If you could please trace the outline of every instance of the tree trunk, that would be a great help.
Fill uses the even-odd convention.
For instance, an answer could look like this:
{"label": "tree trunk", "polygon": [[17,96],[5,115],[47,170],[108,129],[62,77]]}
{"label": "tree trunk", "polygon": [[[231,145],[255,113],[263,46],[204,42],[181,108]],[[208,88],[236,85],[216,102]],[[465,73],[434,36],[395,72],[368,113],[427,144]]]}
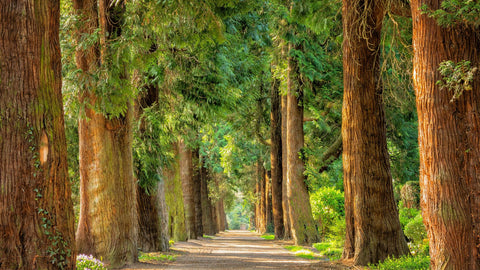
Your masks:
{"label": "tree trunk", "polygon": [[176,241],[186,241],[187,239],[183,199],[178,199],[183,197],[182,186],[180,178],[180,165],[178,143],[173,143],[172,148],[174,153],[175,159],[170,168],[163,168],[162,172],[165,182],[165,199],[168,211],[168,229],[170,238]]}
{"label": "tree trunk", "polygon": [[257,232],[263,235],[266,231],[266,206],[265,183],[265,170],[263,166],[263,162],[259,159],[258,158],[257,165],[257,181],[258,185],[257,202],[259,204],[257,216]]}
{"label": "tree trunk", "polygon": [[271,172],[272,194],[272,205],[274,226],[275,238],[278,239],[283,239],[284,235],[284,222],[283,217],[282,194],[282,154],[281,121],[282,123],[281,114],[281,109],[279,87],[280,82],[276,79],[273,79],[271,91],[271,128]]}
{"label": "tree trunk", "polygon": [[214,221],[212,215],[212,204],[208,194],[208,182],[209,176],[208,169],[201,165],[200,171],[201,175],[200,180],[201,178],[201,192],[202,214],[202,223],[205,234],[209,235],[213,235],[217,232],[215,230]]}
{"label": "tree trunk", "polygon": [[61,88],[61,59],[59,43],[59,17],[60,7],[58,1],[13,1],[5,0],[0,2],[0,167],[0,269],[73,269],[75,265],[74,218],[67,168],[67,151],[64,124]]}
{"label": "tree trunk", "polygon": [[282,206],[283,210],[284,232],[284,239],[291,239],[292,237],[291,231],[290,212],[287,193],[287,96],[282,94],[281,99],[281,126],[282,148]]}
{"label": "tree trunk", "polygon": [[202,211],[201,190],[200,159],[199,152],[198,148],[192,152],[193,172],[192,181],[193,179],[193,190],[195,209],[195,223],[196,235],[200,237],[203,235],[204,231],[202,223],[202,216],[203,212]]}
{"label": "tree trunk", "polygon": [[[287,106],[287,192],[289,207],[289,213],[291,225],[291,233],[296,245],[300,245],[312,243],[320,241],[316,224],[313,218],[307,188],[304,179],[304,165],[302,149],[304,145],[303,120],[303,92],[299,76],[298,63],[290,56],[288,62],[288,83]],[[291,43],[290,50],[295,47]]]}
{"label": "tree trunk", "polygon": [[182,184],[184,206],[185,210],[185,217],[186,227],[188,239],[196,239],[197,237],[196,231],[195,212],[195,202],[193,186],[193,172],[192,155],[192,151],[187,148],[182,139],[179,143],[180,171],[180,176]]}
{"label": "tree trunk", "polygon": [[265,211],[266,209],[265,216],[266,232],[271,233],[275,232],[274,231],[273,219],[272,200],[271,177],[271,172],[269,171],[265,171],[265,178],[264,176],[265,182]]}
{"label": "tree trunk", "polygon": [[438,69],[440,62],[447,60],[455,61],[468,60],[473,66],[480,67],[480,31],[464,25],[452,25],[447,28],[439,27],[436,21],[421,13],[420,9],[423,4],[434,10],[439,9],[441,1],[411,1],[413,16],[414,71],[414,82],[418,115],[419,131],[421,205],[424,222],[428,233],[430,245],[431,269],[480,269],[480,119],[478,114],[480,110],[480,80],[479,71],[475,74],[471,91],[465,91],[456,99],[452,101],[453,91],[440,89],[436,82],[441,79]]}
{"label": "tree trunk", "polygon": [[[80,173],[80,211],[79,224],[77,230],[77,245],[79,253],[92,254],[98,258],[102,257],[111,267],[119,267],[137,260],[137,225],[136,198],[136,189],[133,174],[132,141],[132,110],[131,105],[127,103],[127,109],[123,116],[110,119],[94,110],[96,97],[89,89],[83,89],[79,101],[88,103],[84,108],[86,118],[79,119]],[[109,17],[115,13],[109,9],[113,6],[102,0],[98,3],[99,10],[97,10],[97,1],[87,0],[74,0],[74,7],[76,11],[86,22],[79,30],[77,40],[81,39],[83,35],[92,33],[99,27],[101,28],[100,47],[100,55],[94,46],[77,52],[77,65],[85,74],[94,73],[105,57],[108,49],[105,41],[120,24],[117,18]]]}
{"label": "tree trunk", "polygon": [[138,247],[144,252],[164,251],[168,251],[169,247],[168,226],[168,215],[166,209],[164,184],[164,180],[162,180],[157,183],[157,187],[151,194],[147,194],[144,188],[137,184],[137,202],[139,230],[138,239]]}
{"label": "tree trunk", "polygon": [[382,87],[380,82],[379,57],[379,46],[382,22],[384,14],[383,8],[375,1],[357,1],[343,0],[343,20],[344,34],[343,55],[344,77],[344,95],[342,119],[343,157],[346,225],[346,237],[343,255],[343,259],[352,259],[355,265],[366,265],[370,263],[376,263],[385,259],[389,256],[397,256],[404,255],[409,253],[407,245],[399,223],[398,213],[394,199],[388,152],[386,142],[386,127],[382,96]]}
{"label": "tree trunk", "polygon": [[217,212],[217,218],[218,230],[220,231],[224,231],[227,229],[228,225],[226,221],[226,216],[224,208],[224,202],[223,198],[220,198],[217,202],[215,208]]}

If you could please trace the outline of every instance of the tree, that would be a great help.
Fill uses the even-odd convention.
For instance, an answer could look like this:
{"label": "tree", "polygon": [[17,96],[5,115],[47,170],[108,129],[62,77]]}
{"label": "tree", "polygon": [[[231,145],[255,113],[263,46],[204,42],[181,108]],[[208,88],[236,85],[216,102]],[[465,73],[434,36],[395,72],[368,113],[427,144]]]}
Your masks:
{"label": "tree", "polygon": [[61,90],[61,60],[59,42],[59,18],[60,8],[59,1],[1,1],[0,6],[0,26],[2,30],[0,36],[0,124],[0,269],[73,269],[75,265],[74,218],[67,168],[67,154]]}
{"label": "tree", "polygon": [[289,48],[290,54],[288,58],[288,78],[287,109],[286,126],[287,132],[286,136],[287,160],[287,194],[289,206],[289,213],[292,236],[296,245],[319,242],[319,239],[317,227],[313,219],[307,188],[304,179],[304,152],[301,151],[304,144],[303,121],[303,86],[301,81],[297,59],[293,57],[293,51],[302,49],[300,44],[296,44],[291,41]]}
{"label": "tree", "polygon": [[386,144],[386,134],[385,119],[382,96],[382,86],[380,81],[379,56],[379,45],[383,18],[385,11],[381,3],[377,1],[370,1],[344,0],[342,9],[344,33],[343,58],[344,74],[344,96],[342,118],[343,159],[346,227],[346,237],[343,255],[343,259],[352,259],[355,265],[365,265],[383,260],[389,256],[398,256],[410,253],[401,229],[394,199],[388,152]]}
{"label": "tree", "polygon": [[[480,157],[480,133],[478,112],[480,108],[480,97],[478,91],[480,87],[480,78],[477,74],[469,79],[463,76],[480,66],[480,33],[478,29],[478,7],[476,17],[469,23],[468,13],[463,16],[450,16],[449,10],[440,9],[440,5],[464,12],[468,11],[468,5],[474,5],[476,1],[461,2],[461,9],[456,7],[449,1],[412,1],[414,60],[414,82],[418,115],[419,137],[421,202],[423,219],[428,233],[432,269],[480,269],[480,240],[479,236],[480,220],[480,186],[478,161]],[[445,18],[439,17],[437,21],[421,12],[422,4],[440,14],[446,14]],[[444,65],[443,72],[439,72],[441,61],[449,60],[458,64]],[[456,68],[460,77],[448,76],[442,79],[441,74],[453,74]],[[470,68],[460,66],[461,61],[470,61]],[[441,88],[437,81],[442,81],[445,89]],[[452,91],[455,87],[462,92]],[[447,80],[454,82],[448,86]],[[438,23],[445,24],[443,28]]]}
{"label": "tree", "polygon": [[271,99],[271,151],[271,174],[272,196],[272,202],[275,238],[280,239],[284,239],[284,225],[282,200],[283,196],[282,189],[282,149],[281,126],[282,119],[281,118],[281,101],[279,90],[279,81],[275,78],[273,78],[271,91],[270,95]]}
{"label": "tree", "polygon": [[[77,246],[80,253],[91,254],[97,257],[101,257],[112,267],[119,267],[137,260],[137,234],[136,190],[133,174],[132,141],[132,112],[130,96],[126,90],[127,79],[124,63],[112,63],[111,52],[116,49],[113,45],[121,35],[123,1],[89,0],[74,0],[74,8],[81,21],[77,34],[78,48],[76,58],[78,68],[82,70],[78,82],[86,82],[80,86],[79,100],[84,113],[79,120],[80,160],[80,214],[77,232]],[[122,55],[116,51],[115,56]]]}
{"label": "tree", "polygon": [[185,210],[185,219],[188,239],[197,239],[196,220],[196,213],[195,215],[196,206],[195,201],[193,171],[192,154],[192,150],[188,149],[187,146],[182,139],[179,143],[180,175],[181,183],[182,181],[183,198]]}

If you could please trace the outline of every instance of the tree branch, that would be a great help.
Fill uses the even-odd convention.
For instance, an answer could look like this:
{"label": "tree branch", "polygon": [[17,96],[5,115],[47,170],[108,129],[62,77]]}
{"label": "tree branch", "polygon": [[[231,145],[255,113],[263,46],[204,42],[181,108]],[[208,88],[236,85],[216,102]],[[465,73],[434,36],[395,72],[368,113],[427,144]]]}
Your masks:
{"label": "tree branch", "polygon": [[321,173],[326,170],[327,170],[328,166],[340,156],[343,150],[342,138],[341,134],[340,134],[335,141],[324,153],[321,159],[323,166],[319,168],[319,173]]}

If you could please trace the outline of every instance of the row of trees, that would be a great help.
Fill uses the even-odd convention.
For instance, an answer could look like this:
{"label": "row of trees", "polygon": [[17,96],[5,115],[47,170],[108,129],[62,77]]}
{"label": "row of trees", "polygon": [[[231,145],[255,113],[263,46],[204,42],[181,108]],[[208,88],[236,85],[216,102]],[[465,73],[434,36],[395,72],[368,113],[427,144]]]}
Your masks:
{"label": "row of trees", "polygon": [[[442,86],[456,91],[441,90],[436,82],[449,72],[448,65],[438,72],[440,62],[468,60],[474,68],[479,64],[479,35],[475,3],[445,6],[440,13],[440,1],[419,2],[343,0],[342,12],[343,30],[335,20],[340,18],[339,2],[320,1],[141,1],[75,0],[71,3],[46,0],[33,3],[25,1],[4,1],[0,7],[0,22],[4,31],[0,40],[0,154],[0,228],[0,268],[73,268],[75,253],[88,253],[105,259],[113,267],[136,261],[138,246],[143,250],[167,250],[169,238],[184,240],[215,233],[226,228],[225,207],[229,208],[234,194],[242,194],[255,204],[255,228],[263,234],[272,223],[277,238],[293,238],[297,245],[321,241],[311,210],[309,198],[310,179],[333,166],[342,153],[345,200],[346,233],[343,257],[360,266],[409,253],[398,219],[391,174],[399,175],[389,157],[382,73],[384,60],[381,48],[385,17],[404,16],[413,18],[413,74],[419,125],[421,204],[430,242],[432,268],[479,268],[478,245],[478,181],[476,177],[478,138],[476,91],[480,82],[477,76],[465,76],[456,81],[446,79]],[[76,237],[70,185],[79,190],[79,215]],[[79,131],[77,135],[65,136],[62,100],[62,75],[67,128]],[[78,153],[79,159],[67,157],[67,140],[72,153]],[[475,74],[475,69],[464,65],[463,74]],[[340,79],[342,56],[343,60],[343,103]]]}

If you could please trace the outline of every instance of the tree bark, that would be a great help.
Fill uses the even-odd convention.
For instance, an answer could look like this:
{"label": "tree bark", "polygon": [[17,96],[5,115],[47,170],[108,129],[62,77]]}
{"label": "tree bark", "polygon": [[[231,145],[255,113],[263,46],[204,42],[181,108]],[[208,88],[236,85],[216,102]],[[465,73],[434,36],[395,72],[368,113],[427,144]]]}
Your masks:
{"label": "tree bark", "polygon": [[271,156],[270,154],[271,162],[271,172],[272,194],[272,206],[274,227],[275,239],[283,239],[284,235],[283,207],[282,204],[282,149],[281,126],[282,119],[281,118],[281,109],[279,87],[280,81],[274,78],[272,84],[270,96],[271,96],[271,112],[270,116],[271,120]]}
{"label": "tree bark", "polygon": [[266,199],[265,174],[265,170],[263,166],[263,163],[260,158],[259,158],[257,162],[257,181],[258,185],[257,202],[259,205],[258,209],[257,222],[257,232],[263,235],[266,231]]}
{"label": "tree bark", "polygon": [[200,237],[203,235],[204,231],[202,221],[202,215],[203,213],[202,208],[201,193],[201,189],[200,160],[199,149],[197,148],[192,152],[193,172],[192,181],[193,179],[193,190],[195,209],[195,223],[196,235]]}
{"label": "tree bark", "polygon": [[196,239],[197,237],[196,231],[195,210],[195,202],[193,186],[193,170],[192,155],[192,151],[186,147],[186,146],[182,139],[179,143],[180,171],[180,176],[182,184],[183,195],[183,199],[185,211],[185,220],[188,239]]}
{"label": "tree bark", "polygon": [[205,166],[201,166],[200,171],[201,175],[200,180],[201,178],[201,192],[202,214],[202,223],[205,234],[209,235],[213,235],[217,232],[215,230],[214,221],[212,215],[212,203],[210,198],[208,194],[208,183],[209,175],[208,170]]}
{"label": "tree bark", "polygon": [[343,255],[343,259],[352,259],[355,265],[366,265],[370,263],[376,263],[385,259],[389,256],[397,256],[404,255],[409,253],[403,233],[400,226],[397,210],[393,195],[393,190],[389,159],[386,142],[386,127],[382,96],[382,87],[380,82],[379,57],[379,46],[384,9],[377,1],[361,1],[343,0],[343,20],[344,34],[343,55],[344,77],[344,95],[342,119],[343,160],[346,225],[346,237]]}
{"label": "tree bark", "polygon": [[413,17],[414,81],[419,129],[420,173],[421,203],[423,218],[428,234],[430,246],[431,269],[480,269],[480,120],[479,116],[480,106],[480,78],[478,70],[474,78],[471,91],[465,91],[456,99],[450,102],[454,92],[444,89],[440,89],[436,82],[441,79],[438,69],[440,62],[447,60],[457,61],[468,60],[473,66],[480,67],[480,31],[471,27],[458,24],[443,28],[439,26],[436,21],[421,13],[420,9],[422,5],[427,5],[429,9],[440,9],[440,1],[429,0],[421,2],[417,0],[411,2]]}
{"label": "tree bark", "polygon": [[290,212],[287,193],[287,96],[282,94],[281,99],[281,121],[282,153],[282,204],[283,210],[284,232],[284,239],[291,239],[292,237],[291,231]]}
{"label": "tree bark", "polygon": [[272,195],[271,176],[271,172],[269,171],[265,171],[265,178],[264,176],[265,182],[265,207],[266,211],[265,216],[266,232],[269,233],[273,233],[274,231],[273,217],[272,200]]}
{"label": "tree bark", "polygon": [[[99,258],[101,257],[112,267],[119,267],[137,260],[137,231],[136,192],[133,174],[132,139],[132,109],[129,103],[123,116],[109,119],[93,109],[97,98],[90,89],[85,88],[81,90],[80,101],[86,103],[84,109],[86,118],[79,119],[80,173],[80,211],[79,224],[77,230],[77,245],[79,253],[91,254]],[[94,73],[104,61],[108,50],[105,39],[112,37],[115,30],[120,32],[118,18],[110,17],[117,14],[110,9],[114,6],[102,0],[98,2],[99,9],[97,10],[97,1],[91,0],[74,0],[74,7],[77,14],[83,18],[85,22],[78,31],[77,38],[78,42],[85,35],[92,34],[99,26],[101,30],[100,44],[83,50],[78,50],[76,55],[77,65],[85,74]],[[100,46],[100,53],[95,49]]]}
{"label": "tree bark", "polygon": [[[302,149],[304,145],[303,121],[303,91],[299,76],[298,64],[292,56],[288,57],[288,75],[287,116],[287,192],[289,207],[289,213],[291,225],[291,233],[296,245],[300,245],[312,243],[320,241],[316,224],[313,218],[307,188],[304,179],[304,165]],[[289,49],[302,49],[290,44]]]}
{"label": "tree bark", "polygon": [[0,2],[0,168],[0,269],[71,269],[75,268],[74,217],[67,168],[67,151],[64,124],[61,88],[61,59],[59,43],[59,17],[60,7],[58,1],[16,1],[6,0]]}
{"label": "tree bark", "polygon": [[186,241],[187,239],[185,220],[183,197],[182,186],[180,178],[179,144],[175,142],[172,146],[175,158],[171,167],[161,169],[165,180],[165,196],[168,212],[168,230],[170,238],[176,241]]}

